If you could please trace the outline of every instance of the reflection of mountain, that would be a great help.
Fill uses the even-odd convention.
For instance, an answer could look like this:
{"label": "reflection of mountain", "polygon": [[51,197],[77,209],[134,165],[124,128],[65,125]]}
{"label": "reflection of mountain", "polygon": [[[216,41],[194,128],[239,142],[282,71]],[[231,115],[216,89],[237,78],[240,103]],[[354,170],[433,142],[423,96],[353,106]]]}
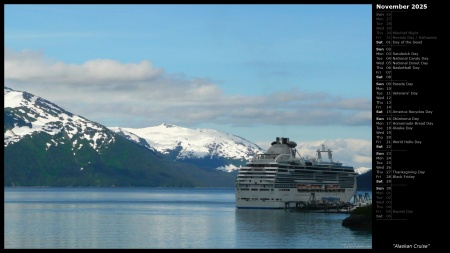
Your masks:
{"label": "reflection of mountain", "polygon": [[371,234],[356,237],[354,231],[342,226],[342,221],[346,216],[346,214],[336,214],[291,212],[283,210],[269,209],[236,209],[235,222],[236,229],[240,234],[235,235],[244,238],[248,238],[245,245],[236,245],[237,248],[264,248],[264,245],[270,245],[275,248],[345,248],[346,244],[354,244],[358,240],[362,240],[360,245],[366,245],[371,246]]}

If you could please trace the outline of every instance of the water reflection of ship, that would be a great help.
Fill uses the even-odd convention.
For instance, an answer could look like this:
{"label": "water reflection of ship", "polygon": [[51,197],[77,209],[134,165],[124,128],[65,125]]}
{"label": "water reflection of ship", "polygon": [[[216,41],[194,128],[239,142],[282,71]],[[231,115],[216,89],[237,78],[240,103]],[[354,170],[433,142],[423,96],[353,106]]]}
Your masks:
{"label": "water reflection of ship", "polygon": [[[337,238],[329,238],[333,234],[344,234],[348,233],[348,229],[342,226],[342,214],[329,213],[331,214],[317,213],[287,212],[281,209],[235,209],[235,221],[236,231],[239,231],[238,237],[244,238],[247,234],[253,236],[247,240],[256,242],[252,247],[259,248],[265,246],[261,243],[273,245],[275,248],[278,244],[280,248],[286,247],[286,242],[298,241],[298,245],[312,245],[313,241],[327,237],[329,241]],[[255,240],[255,231],[259,232],[258,240]],[[325,242],[321,242],[320,245],[314,245],[314,247],[320,247]],[[341,243],[337,244],[340,248]]]}
{"label": "water reflection of ship", "polygon": [[298,233],[302,234],[305,233],[302,228],[304,224],[308,224],[314,220],[314,216],[318,215],[325,216],[325,215],[317,213],[306,214],[311,217],[306,217],[302,214],[298,213],[287,213],[283,210],[277,209],[236,209],[236,227],[241,231],[259,231],[262,233],[267,235],[267,238],[279,238],[289,234]]}

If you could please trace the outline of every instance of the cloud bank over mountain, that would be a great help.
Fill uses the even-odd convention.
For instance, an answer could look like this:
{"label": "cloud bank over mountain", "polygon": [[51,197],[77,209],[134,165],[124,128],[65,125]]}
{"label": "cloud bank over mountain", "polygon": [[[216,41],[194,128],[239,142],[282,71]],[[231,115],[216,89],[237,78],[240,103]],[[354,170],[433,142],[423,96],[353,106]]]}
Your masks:
{"label": "cloud bank over mountain", "polygon": [[155,67],[148,59],[135,63],[125,63],[110,59],[92,59],[80,64],[68,63],[47,57],[43,51],[22,50],[18,52],[5,48],[5,84],[13,89],[24,90],[46,98],[77,114],[84,116],[108,126],[141,127],[157,125],[162,121],[185,126],[193,126],[200,121],[239,126],[272,125],[326,126],[331,125],[358,126],[371,126],[371,100],[366,98],[345,98],[324,92],[313,92],[303,91],[297,88],[291,88],[287,90],[270,92],[264,95],[226,94],[220,85],[220,81],[214,80],[207,77],[190,78],[180,74],[167,73],[163,68]]}

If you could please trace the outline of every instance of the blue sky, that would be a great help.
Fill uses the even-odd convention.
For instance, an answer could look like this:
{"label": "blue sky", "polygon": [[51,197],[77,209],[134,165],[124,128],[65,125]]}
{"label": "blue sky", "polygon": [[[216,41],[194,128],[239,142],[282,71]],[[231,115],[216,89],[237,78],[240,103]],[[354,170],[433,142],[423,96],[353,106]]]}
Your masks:
{"label": "blue sky", "polygon": [[162,122],[192,128],[213,128],[243,137],[258,144],[270,143],[277,136],[288,137],[298,143],[328,140],[355,139],[371,143],[372,96],[371,91],[371,5],[321,5],[163,5],[4,5],[5,85],[13,89],[26,91],[49,100],[69,111],[107,126],[133,127],[137,128],[158,125]]}

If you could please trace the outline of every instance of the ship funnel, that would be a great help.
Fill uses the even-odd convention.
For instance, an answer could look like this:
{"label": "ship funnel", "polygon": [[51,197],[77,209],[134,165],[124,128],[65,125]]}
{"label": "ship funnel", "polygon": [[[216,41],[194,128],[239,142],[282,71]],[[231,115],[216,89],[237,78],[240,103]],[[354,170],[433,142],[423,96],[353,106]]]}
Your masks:
{"label": "ship funnel", "polygon": [[282,144],[287,144],[288,140],[288,138],[281,138],[282,142]]}
{"label": "ship funnel", "polygon": [[291,148],[295,148],[297,146],[296,142],[290,141],[286,144]]}
{"label": "ship funnel", "polygon": [[278,144],[280,144],[280,138],[278,137],[276,137],[276,141],[272,142],[271,145]]}

